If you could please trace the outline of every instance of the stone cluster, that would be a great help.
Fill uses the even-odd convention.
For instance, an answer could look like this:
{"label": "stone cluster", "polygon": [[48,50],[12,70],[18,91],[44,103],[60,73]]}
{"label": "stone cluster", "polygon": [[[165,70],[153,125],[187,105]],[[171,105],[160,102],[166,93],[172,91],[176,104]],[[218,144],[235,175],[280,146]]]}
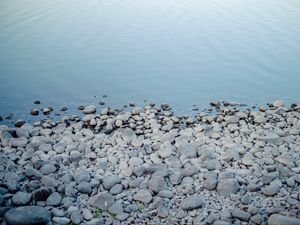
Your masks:
{"label": "stone cluster", "polygon": [[43,120],[31,124],[18,122],[17,127],[11,128],[4,125],[0,125],[0,225],[22,225],[40,224],[55,225],[84,224],[88,225],[109,224],[207,224],[219,225],[260,224],[300,224],[300,108],[296,105],[285,109],[283,101],[277,101],[268,108],[260,111],[236,109],[234,105],[227,104],[223,108],[218,102],[210,104],[217,108],[217,112],[210,114],[200,113],[193,117],[186,116],[180,117],[173,115],[170,105],[164,104],[157,108],[154,103],[144,107],[136,107],[130,112],[123,112],[106,108],[97,113],[97,107],[93,105],[82,107],[83,116],[62,117],[61,121]]}

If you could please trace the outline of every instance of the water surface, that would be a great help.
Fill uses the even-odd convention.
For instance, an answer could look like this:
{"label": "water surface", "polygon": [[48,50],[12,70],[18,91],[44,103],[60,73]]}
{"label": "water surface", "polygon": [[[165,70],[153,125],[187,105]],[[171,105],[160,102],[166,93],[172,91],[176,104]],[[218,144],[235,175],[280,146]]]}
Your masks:
{"label": "water surface", "polygon": [[250,105],[255,103],[262,104],[279,98],[291,103],[300,101],[300,0],[185,0],[88,0],[50,0],[46,1],[34,0],[0,0],[0,114],[5,115],[10,112],[16,112],[17,117],[24,117],[33,106],[32,101],[39,98],[47,105],[74,107],[82,103],[96,103],[104,93],[110,96],[107,100],[111,106],[118,107],[131,101],[142,104],[145,99],[154,102],[167,102],[172,104],[176,110],[188,111],[194,103],[204,109],[211,100],[227,100],[243,102]]}

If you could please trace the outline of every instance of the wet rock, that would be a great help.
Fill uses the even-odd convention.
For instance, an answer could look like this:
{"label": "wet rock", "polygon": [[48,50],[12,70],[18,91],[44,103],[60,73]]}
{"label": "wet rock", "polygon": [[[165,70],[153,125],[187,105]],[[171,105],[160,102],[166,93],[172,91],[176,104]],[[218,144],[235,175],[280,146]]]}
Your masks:
{"label": "wet rock", "polygon": [[25,124],[25,121],[23,120],[17,120],[14,124],[15,127],[20,127]]}

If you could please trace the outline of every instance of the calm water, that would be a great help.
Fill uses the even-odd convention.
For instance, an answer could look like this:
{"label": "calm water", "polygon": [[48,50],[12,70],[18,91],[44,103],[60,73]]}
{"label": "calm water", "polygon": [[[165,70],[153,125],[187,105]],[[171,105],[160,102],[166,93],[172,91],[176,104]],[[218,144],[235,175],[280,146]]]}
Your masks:
{"label": "calm water", "polygon": [[171,103],[178,110],[187,111],[195,104],[203,108],[212,100],[225,100],[238,101],[249,104],[261,104],[281,98],[289,102],[300,102],[300,0],[294,0],[150,0],[49,0],[45,1],[35,0],[0,0],[0,114],[4,115],[11,111],[16,112],[17,117],[24,117],[32,106],[33,100],[40,99],[47,105],[74,107],[82,103],[96,103],[104,93],[110,96],[107,100],[111,106],[117,107],[132,101],[142,104],[144,99],[160,103],[165,102]]}

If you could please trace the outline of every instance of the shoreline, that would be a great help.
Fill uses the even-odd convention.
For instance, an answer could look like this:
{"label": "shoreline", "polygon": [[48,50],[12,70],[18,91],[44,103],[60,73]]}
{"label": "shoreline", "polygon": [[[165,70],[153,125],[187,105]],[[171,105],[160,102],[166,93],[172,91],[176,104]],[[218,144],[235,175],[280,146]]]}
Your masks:
{"label": "shoreline", "polygon": [[[128,112],[105,108],[100,113],[95,105],[81,106],[82,116],[62,116],[60,122],[47,119],[29,124],[18,120],[14,128],[0,124],[0,219],[9,224],[31,224],[35,221],[44,224],[190,224],[300,224],[300,107],[296,103],[286,108],[283,101],[277,100],[267,108],[240,110],[238,103],[211,103],[213,114],[201,112],[194,117],[188,116],[174,116],[168,103],[156,107],[154,103],[144,107],[132,106]],[[49,115],[52,110],[43,108],[42,114]],[[30,214],[32,210],[40,213],[40,217]]]}

